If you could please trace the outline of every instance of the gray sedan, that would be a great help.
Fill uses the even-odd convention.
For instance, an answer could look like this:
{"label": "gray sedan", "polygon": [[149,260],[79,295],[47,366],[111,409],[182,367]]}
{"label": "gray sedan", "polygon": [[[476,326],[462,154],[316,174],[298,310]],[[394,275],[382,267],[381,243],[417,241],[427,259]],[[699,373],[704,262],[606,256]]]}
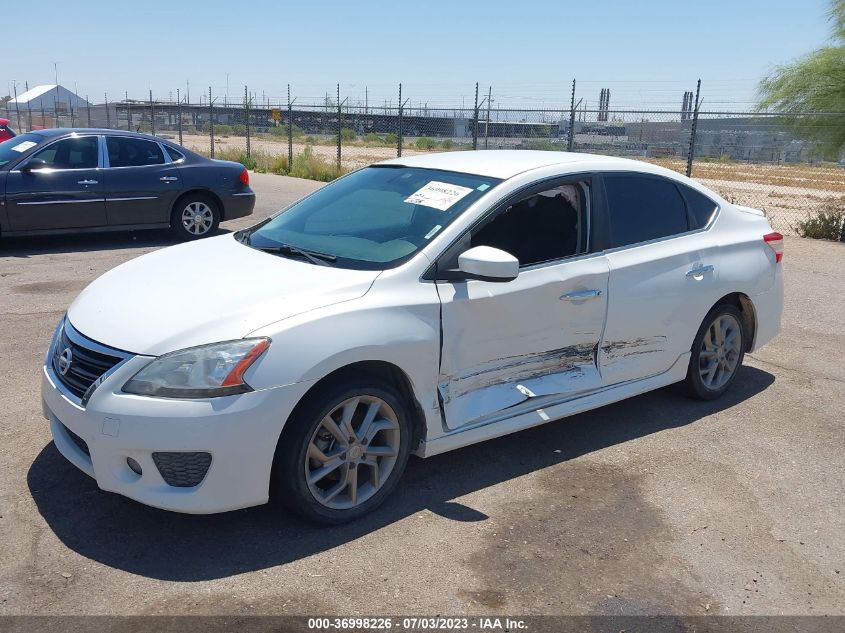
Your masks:
{"label": "gray sedan", "polygon": [[129,230],[170,227],[181,239],[196,239],[212,234],[220,222],[251,215],[256,196],[249,186],[249,175],[242,164],[208,159],[166,140],[138,133],[90,129],[48,129],[19,135],[0,144],[0,236],[116,230]]}

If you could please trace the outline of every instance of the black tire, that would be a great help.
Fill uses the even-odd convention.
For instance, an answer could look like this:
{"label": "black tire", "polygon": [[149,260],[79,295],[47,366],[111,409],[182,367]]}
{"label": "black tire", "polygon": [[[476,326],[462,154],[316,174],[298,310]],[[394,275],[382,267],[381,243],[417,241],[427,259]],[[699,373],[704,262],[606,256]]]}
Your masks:
{"label": "black tire", "polygon": [[[377,508],[395,489],[405,468],[410,452],[412,437],[411,415],[407,403],[394,386],[374,376],[363,375],[356,377],[332,381],[311,394],[298,406],[285,426],[277,448],[273,476],[274,491],[279,500],[296,513],[311,521],[326,524],[340,524],[355,520]],[[330,508],[317,500],[306,481],[306,462],[310,442],[321,425],[321,421],[342,403],[358,396],[381,399],[392,409],[398,422],[399,444],[395,461],[389,475],[373,495],[358,505],[347,509]]]}
{"label": "black tire", "polygon": [[[184,241],[200,239],[212,235],[217,231],[221,218],[221,211],[219,205],[215,199],[207,194],[197,192],[187,194],[179,198],[174,205],[171,215],[171,229],[177,238]],[[210,224],[204,223],[201,232],[196,232],[197,225],[187,225],[183,220],[183,213],[190,207],[205,214],[206,209],[210,215]]]}
{"label": "black tire", "polygon": [[[721,304],[714,307],[704,319],[692,344],[690,362],[686,378],[680,385],[682,393],[690,397],[703,400],[713,400],[722,396],[732,384],[740,370],[744,358],[747,334],[745,330],[742,313],[735,306],[728,304]],[[701,375],[701,367],[704,338],[712,325],[723,316],[732,317],[738,325],[739,347],[738,357],[733,372],[724,383],[715,388],[708,387]]]}

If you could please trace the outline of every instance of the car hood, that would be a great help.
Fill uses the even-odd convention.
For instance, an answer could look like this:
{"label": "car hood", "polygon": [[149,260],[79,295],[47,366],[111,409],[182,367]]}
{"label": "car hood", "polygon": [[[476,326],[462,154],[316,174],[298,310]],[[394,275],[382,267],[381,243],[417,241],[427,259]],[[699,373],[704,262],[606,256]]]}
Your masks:
{"label": "car hood", "polygon": [[132,353],[157,356],[177,349],[241,338],[263,326],[312,310],[364,296],[380,271],[358,271],[316,265],[258,251],[236,241],[231,234],[162,249],[137,258],[108,271],[84,289],[68,309],[68,317],[74,328],[97,342]]}

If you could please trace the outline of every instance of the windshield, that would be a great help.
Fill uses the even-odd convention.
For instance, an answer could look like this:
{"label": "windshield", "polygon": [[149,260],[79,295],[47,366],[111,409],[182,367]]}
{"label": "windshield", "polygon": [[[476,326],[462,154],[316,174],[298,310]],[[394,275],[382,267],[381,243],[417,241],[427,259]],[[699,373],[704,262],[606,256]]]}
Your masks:
{"label": "windshield", "polygon": [[[413,256],[468,207],[502,180],[494,178],[437,170],[406,167],[374,166],[357,171],[322,188],[248,234],[248,243],[255,248],[291,247],[331,258],[332,264],[340,267],[362,269],[386,269],[397,265]],[[291,253],[290,249],[280,249],[279,254]]]}
{"label": "windshield", "polygon": [[20,157],[26,152],[33,147],[44,140],[44,137],[36,134],[22,134],[0,143],[0,168],[9,163],[14,161]]}

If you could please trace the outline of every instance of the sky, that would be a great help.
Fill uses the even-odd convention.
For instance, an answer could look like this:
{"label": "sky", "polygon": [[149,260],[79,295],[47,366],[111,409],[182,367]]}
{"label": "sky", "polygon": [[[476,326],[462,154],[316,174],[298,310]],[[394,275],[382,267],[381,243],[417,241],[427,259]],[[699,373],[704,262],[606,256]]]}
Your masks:
{"label": "sky", "polygon": [[14,2],[3,8],[3,30],[13,26],[14,40],[29,43],[4,47],[0,92],[53,82],[57,70],[59,83],[94,102],[132,98],[172,98],[189,91],[193,102],[210,89],[217,100],[242,101],[245,84],[260,102],[284,102],[288,82],[298,103],[319,103],[340,84],[341,99],[378,105],[390,100],[395,106],[399,82],[411,106],[472,107],[476,81],[483,96],[490,88],[494,107],[569,108],[571,81],[576,78],[576,94],[589,108],[597,105],[601,88],[611,89],[611,107],[679,108],[683,93],[702,79],[702,109],[733,110],[753,108],[756,83],[770,70],[824,44],[829,33],[825,0],[601,0],[524,0],[520,2],[415,0],[286,1],[148,0],[141,2],[86,0],[80,4],[40,0],[35,17],[32,3]]}

